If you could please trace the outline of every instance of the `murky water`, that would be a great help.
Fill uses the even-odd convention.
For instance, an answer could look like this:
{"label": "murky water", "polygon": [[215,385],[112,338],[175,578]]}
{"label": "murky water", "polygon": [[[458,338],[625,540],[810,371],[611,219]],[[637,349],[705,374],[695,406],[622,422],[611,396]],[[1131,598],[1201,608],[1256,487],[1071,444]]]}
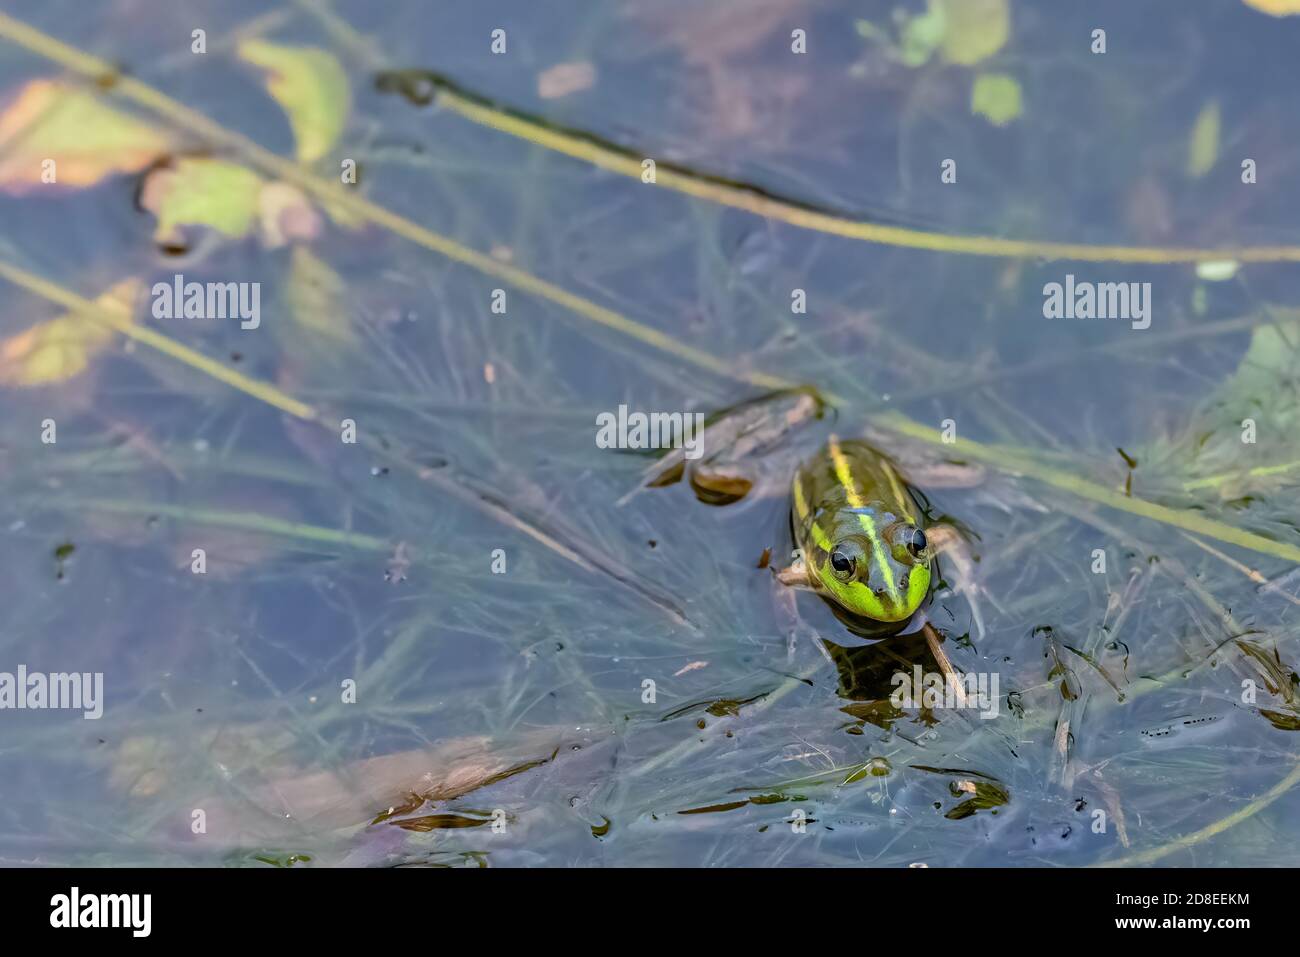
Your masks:
{"label": "murky water", "polygon": [[[9,2],[0,28],[0,190],[2,547],[0,670],[30,705],[30,675],[102,675],[78,708],[0,708],[0,860],[11,864],[870,865],[1295,864],[1297,680],[1296,275],[1284,252],[1237,267],[1117,261],[908,248],[953,236],[1240,252],[1298,242],[1300,132],[1293,109],[1300,17],[1274,19],[1240,4],[1105,3],[1060,10],[1012,0],[1006,34],[966,48],[922,16],[926,6],[778,0],[603,4],[561,13],[522,3],[114,2]],[[830,431],[877,441],[914,474],[932,514],[966,530],[973,588],[960,591],[956,565],[928,609],[947,657],[988,706],[890,699],[901,677],[942,667],[920,633],[863,641],[815,594],[798,594],[794,627],[762,555],[781,565],[791,549],[783,454],[815,449]],[[815,386],[832,407],[758,456],[763,487],[726,506],[703,504],[686,481],[632,494],[656,453],[600,446],[598,416],[628,410],[712,414],[786,384]],[[134,333],[31,353],[21,334],[126,279],[165,284],[260,283],[258,318],[164,318],[137,300]],[[164,137],[156,156],[117,126],[54,144],[60,179],[32,182],[13,104],[33,80],[61,77]],[[309,61],[307,90],[341,76],[330,96],[276,96],[249,40],[324,52],[337,68]],[[1085,284],[1121,283],[1132,295],[1115,318],[1046,318],[1052,283],[1072,302]],[[906,228],[886,243],[791,223],[811,207],[843,220]],[[163,235],[146,183],[194,190],[177,235]],[[218,159],[259,177],[246,210],[228,179],[185,180]],[[76,48],[61,63],[15,21]],[[161,109],[151,89],[204,116]]]}

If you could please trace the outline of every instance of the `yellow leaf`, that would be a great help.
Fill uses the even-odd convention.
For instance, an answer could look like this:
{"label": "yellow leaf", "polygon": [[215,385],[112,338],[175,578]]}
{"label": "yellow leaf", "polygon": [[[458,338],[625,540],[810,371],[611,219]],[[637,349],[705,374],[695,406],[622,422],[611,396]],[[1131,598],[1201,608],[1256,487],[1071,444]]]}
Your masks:
{"label": "yellow leaf", "polygon": [[[93,357],[110,345],[114,337],[114,330],[96,318],[73,314],[69,314],[42,323],[0,342],[0,386],[35,386],[64,381],[84,371]],[[138,279],[129,279],[118,283],[94,300],[98,306],[116,311],[133,320],[135,303],[142,292],[142,285]]]}
{"label": "yellow leaf", "polygon": [[1246,5],[1255,9],[1276,17],[1280,17],[1295,14],[1300,14],[1300,0],[1242,0]]}
{"label": "yellow leaf", "polygon": [[90,91],[58,80],[36,80],[26,83],[0,114],[0,190],[18,194],[46,184],[74,188],[89,187],[112,175],[141,171],[172,148],[167,133],[110,107]]}
{"label": "yellow leaf", "polygon": [[140,204],[158,218],[154,239],[161,243],[177,242],[181,226],[205,226],[231,238],[241,238],[249,233],[257,221],[259,197],[263,182],[260,176],[245,167],[227,161],[198,157],[183,157],[170,166],[153,170],[146,179],[141,194]]}
{"label": "yellow leaf", "polygon": [[984,116],[995,126],[1003,126],[1020,116],[1022,109],[1022,92],[1018,81],[1013,77],[1003,74],[982,74],[976,79],[972,89],[972,97],[971,108],[973,113]]}
{"label": "yellow leaf", "polygon": [[1010,32],[1010,19],[1009,0],[932,0],[932,5],[940,5],[943,9],[945,29],[942,49],[944,57],[948,62],[970,66],[996,54],[1007,42]]}
{"label": "yellow leaf", "polygon": [[1206,174],[1217,163],[1219,147],[1221,122],[1219,105],[1215,100],[1205,105],[1197,117],[1190,135],[1187,174],[1195,179]]}
{"label": "yellow leaf", "polygon": [[320,49],[284,46],[257,40],[248,40],[239,45],[238,54],[245,61],[267,72],[267,90],[286,112],[296,140],[296,155],[300,161],[307,163],[320,159],[333,147],[343,129],[350,111],[351,97],[347,76],[334,55]]}

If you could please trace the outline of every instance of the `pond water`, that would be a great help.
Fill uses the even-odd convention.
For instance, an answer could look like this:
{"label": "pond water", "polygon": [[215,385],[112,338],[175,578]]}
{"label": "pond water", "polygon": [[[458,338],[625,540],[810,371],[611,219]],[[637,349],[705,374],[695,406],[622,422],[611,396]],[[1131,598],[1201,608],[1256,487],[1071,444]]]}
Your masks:
{"label": "pond water", "polygon": [[[0,17],[0,535],[0,861],[7,865],[664,865],[685,866],[1296,865],[1300,800],[1298,409],[1300,137],[1294,109],[1300,17],[1274,18],[1243,3],[870,2],[629,0],[558,11],[533,3],[200,2],[10,0]],[[863,640],[815,593],[783,593],[770,572],[791,553],[789,474],[830,435],[870,438],[915,480],[931,515],[961,529],[969,560],[949,560],[927,614],[983,708],[890,699],[901,678],[943,667],[921,633]],[[598,442],[600,416],[628,411],[705,414],[705,454],[739,405],[787,387],[815,389],[829,408],[758,451],[755,488],[732,505],[706,504],[687,482],[637,490],[659,452]],[[210,313],[229,282],[244,295],[222,319]],[[205,284],[188,316],[186,283]]]}

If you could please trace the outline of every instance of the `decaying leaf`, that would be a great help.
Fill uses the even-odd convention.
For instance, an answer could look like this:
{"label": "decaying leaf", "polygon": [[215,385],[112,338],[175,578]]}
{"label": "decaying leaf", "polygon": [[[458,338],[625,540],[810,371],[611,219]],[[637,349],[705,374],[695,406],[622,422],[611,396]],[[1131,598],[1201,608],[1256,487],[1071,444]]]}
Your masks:
{"label": "decaying leaf", "polygon": [[292,184],[283,182],[271,182],[261,188],[258,199],[262,244],[268,248],[277,248],[293,241],[309,241],[319,237],[322,225],[322,217],[302,190]]}
{"label": "decaying leaf", "polygon": [[351,98],[349,83],[343,68],[332,54],[320,49],[279,45],[260,40],[246,40],[238,46],[238,54],[243,60],[267,72],[266,88],[287,114],[295,138],[297,158],[302,162],[314,162],[328,153],[342,132],[350,112]]}
{"label": "decaying leaf", "polygon": [[184,245],[184,227],[206,227],[230,239],[243,239],[258,226],[263,246],[277,248],[293,241],[311,241],[320,235],[322,216],[300,188],[285,182],[266,182],[256,173],[236,163],[204,157],[184,157],[153,170],[146,176],[140,196],[140,205],[158,218],[154,240],[163,245]]}
{"label": "decaying leaf", "polygon": [[91,91],[60,80],[39,79],[26,83],[0,114],[0,190],[18,194],[43,186],[86,188],[110,176],[141,171],[172,148],[168,133],[111,107]]}
{"label": "decaying leaf", "polygon": [[[113,340],[114,330],[97,318],[73,314],[69,314],[39,324],[0,342],[0,386],[39,386],[67,380],[84,371],[94,356],[108,347]],[[116,311],[128,318],[134,318],[133,306],[143,291],[142,285],[138,279],[129,279],[118,283],[94,300],[98,306]]]}
{"label": "decaying leaf", "polygon": [[246,236],[257,222],[259,197],[264,182],[258,174],[238,164],[223,160],[200,157],[183,157],[171,164],[151,171],[146,178],[140,196],[141,206],[156,216],[155,242],[178,245],[182,240],[182,227],[193,226],[208,227],[225,236],[236,239]]}

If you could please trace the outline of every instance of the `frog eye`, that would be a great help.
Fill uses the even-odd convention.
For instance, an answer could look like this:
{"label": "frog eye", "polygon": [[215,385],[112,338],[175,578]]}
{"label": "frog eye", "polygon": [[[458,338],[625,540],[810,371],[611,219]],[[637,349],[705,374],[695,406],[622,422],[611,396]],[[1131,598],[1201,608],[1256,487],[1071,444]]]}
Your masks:
{"label": "frog eye", "polygon": [[845,582],[853,580],[862,564],[863,553],[861,548],[857,543],[850,541],[844,541],[835,545],[830,554],[830,566],[833,573],[838,580]]}
{"label": "frog eye", "polygon": [[921,529],[913,525],[907,524],[902,524],[894,527],[890,536],[890,540],[894,556],[898,561],[913,562],[923,557],[928,545],[927,537]]}

